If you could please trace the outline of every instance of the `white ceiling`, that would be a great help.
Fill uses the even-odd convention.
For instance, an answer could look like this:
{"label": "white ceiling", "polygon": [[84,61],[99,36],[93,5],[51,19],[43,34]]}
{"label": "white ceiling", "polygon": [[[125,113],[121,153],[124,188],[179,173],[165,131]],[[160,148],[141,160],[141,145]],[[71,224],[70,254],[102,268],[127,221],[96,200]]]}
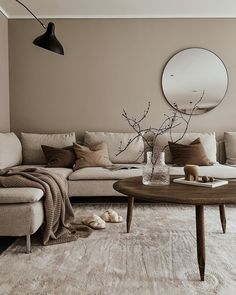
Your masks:
{"label": "white ceiling", "polygon": [[[236,0],[22,0],[35,14],[41,18],[162,18],[203,17],[236,17]],[[8,18],[31,18],[30,14],[14,0],[0,0],[0,9]]]}

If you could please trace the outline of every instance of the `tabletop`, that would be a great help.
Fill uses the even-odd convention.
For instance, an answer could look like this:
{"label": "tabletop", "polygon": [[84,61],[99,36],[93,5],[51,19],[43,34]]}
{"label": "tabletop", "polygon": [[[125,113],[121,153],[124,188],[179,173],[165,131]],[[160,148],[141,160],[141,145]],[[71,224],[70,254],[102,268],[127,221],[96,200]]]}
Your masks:
{"label": "tabletop", "polygon": [[214,188],[195,186],[176,183],[173,182],[173,179],[179,177],[171,177],[171,181],[169,185],[155,186],[148,186],[142,184],[142,176],[138,177],[132,177],[123,179],[116,182],[113,186],[115,190],[127,196],[131,196],[143,200],[160,202],[169,203],[190,204],[195,205],[208,205],[231,204],[236,204],[236,181],[229,181],[229,184]]}

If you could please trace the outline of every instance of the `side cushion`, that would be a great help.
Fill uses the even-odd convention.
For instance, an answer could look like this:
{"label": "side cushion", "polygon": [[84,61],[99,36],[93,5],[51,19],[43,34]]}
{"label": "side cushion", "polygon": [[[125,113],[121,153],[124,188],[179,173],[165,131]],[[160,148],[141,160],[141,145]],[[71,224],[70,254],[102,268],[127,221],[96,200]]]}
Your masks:
{"label": "side cushion", "polygon": [[[217,153],[217,147],[215,133],[213,132],[211,133],[186,133],[184,137],[179,141],[178,140],[178,144],[182,144],[186,145],[190,143],[198,138],[200,138],[202,144],[205,150],[207,157],[211,163],[216,163],[217,161],[216,155]],[[154,153],[156,154],[162,150],[166,145],[167,147],[165,150],[165,157],[166,163],[173,163],[169,147],[168,146],[168,141],[171,141],[170,135],[171,134],[168,133],[161,135],[158,136],[153,144],[154,144]],[[173,133],[172,136],[173,141],[174,141],[181,137],[182,133]]]}
{"label": "side cushion", "polygon": [[143,139],[140,137],[135,138],[135,140],[129,145],[125,151],[118,155],[117,155],[119,151],[120,145],[123,149],[127,144],[131,140],[138,135],[135,133],[123,133],[101,132],[85,132],[84,143],[88,146],[92,146],[102,142],[104,142],[107,144],[108,148],[109,157],[112,163],[142,163],[144,160],[144,154],[143,156],[144,146]]}
{"label": "side cushion", "polygon": [[0,169],[4,169],[5,168],[10,167],[21,164],[22,160],[22,146],[20,141],[17,136],[13,133],[0,133]]}
{"label": "side cushion", "polygon": [[225,132],[224,135],[225,148],[226,156],[226,164],[236,166],[236,132]]}
{"label": "side cushion", "polygon": [[70,133],[62,134],[39,134],[25,133],[21,133],[21,139],[23,150],[23,163],[26,164],[46,164],[47,162],[46,158],[42,150],[41,145],[45,145],[54,147],[61,148],[68,146],[72,146],[74,141],[76,141],[76,137],[74,132]]}
{"label": "side cushion", "polygon": [[18,187],[16,188],[0,188],[0,204],[6,204],[25,203],[31,203],[39,201],[42,197],[43,197],[44,193],[41,189],[37,188],[29,187]]}

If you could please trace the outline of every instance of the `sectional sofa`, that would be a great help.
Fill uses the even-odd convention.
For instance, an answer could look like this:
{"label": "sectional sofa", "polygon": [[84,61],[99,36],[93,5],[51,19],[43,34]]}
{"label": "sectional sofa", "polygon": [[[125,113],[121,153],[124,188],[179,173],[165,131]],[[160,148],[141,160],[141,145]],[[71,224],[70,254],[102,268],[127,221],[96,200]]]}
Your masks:
{"label": "sectional sofa", "polygon": [[[134,135],[130,133],[90,132],[85,132],[84,139],[84,144],[88,146],[93,145],[102,141],[107,143],[110,160],[116,165],[125,164],[125,166],[135,166],[137,169],[124,169],[112,171],[101,167],[93,167],[85,168],[74,171],[68,168],[46,168],[65,177],[68,181],[69,193],[69,197],[108,196],[114,197],[122,195],[113,189],[113,183],[119,179],[129,177],[142,175],[142,167],[144,163],[144,157],[139,157],[145,146],[142,138],[136,138],[134,142],[122,153],[117,155],[119,149],[125,146]],[[43,196],[43,191],[36,188],[0,188],[0,236],[27,236],[27,252],[30,252],[30,236],[40,228],[44,221]],[[70,146],[76,141],[75,132],[64,134],[40,134],[22,133],[20,139],[13,133],[0,133],[0,169],[11,167],[43,167],[47,166],[46,159],[41,149],[41,145],[45,145],[62,148],[60,147]],[[215,177],[236,179],[236,142],[236,133],[230,132],[225,133],[225,142],[216,142],[215,133],[190,133],[186,134],[181,143],[186,144],[190,143],[198,137],[200,137],[208,157],[214,165],[210,166],[204,166],[200,167],[200,174]],[[171,162],[171,156],[168,148],[166,151],[166,161],[170,168],[170,175],[184,175],[183,167],[174,167]],[[166,134],[159,136],[154,145],[154,150],[159,150],[167,144],[169,138]],[[172,135],[177,138],[178,134]]]}

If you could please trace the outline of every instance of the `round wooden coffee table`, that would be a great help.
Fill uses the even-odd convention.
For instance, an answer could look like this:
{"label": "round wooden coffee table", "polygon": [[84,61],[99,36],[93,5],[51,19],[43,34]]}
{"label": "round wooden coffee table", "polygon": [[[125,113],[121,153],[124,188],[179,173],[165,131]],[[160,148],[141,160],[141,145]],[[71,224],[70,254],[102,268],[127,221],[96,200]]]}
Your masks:
{"label": "round wooden coffee table", "polygon": [[[205,265],[205,245],[204,222],[204,205],[218,205],[220,210],[220,216],[223,232],[224,234],[226,230],[225,204],[236,204],[236,182],[233,181],[226,185],[215,188],[209,188],[187,185],[174,183],[171,181],[170,185],[160,186],[147,186],[142,184],[142,177],[131,177],[133,178],[128,178],[117,181],[113,186],[115,190],[127,196],[128,197],[127,220],[127,232],[130,232],[134,199],[167,203],[186,204],[195,205],[196,211],[196,230],[197,250],[198,262],[201,280],[204,281]],[[172,179],[178,177],[172,177]]]}

